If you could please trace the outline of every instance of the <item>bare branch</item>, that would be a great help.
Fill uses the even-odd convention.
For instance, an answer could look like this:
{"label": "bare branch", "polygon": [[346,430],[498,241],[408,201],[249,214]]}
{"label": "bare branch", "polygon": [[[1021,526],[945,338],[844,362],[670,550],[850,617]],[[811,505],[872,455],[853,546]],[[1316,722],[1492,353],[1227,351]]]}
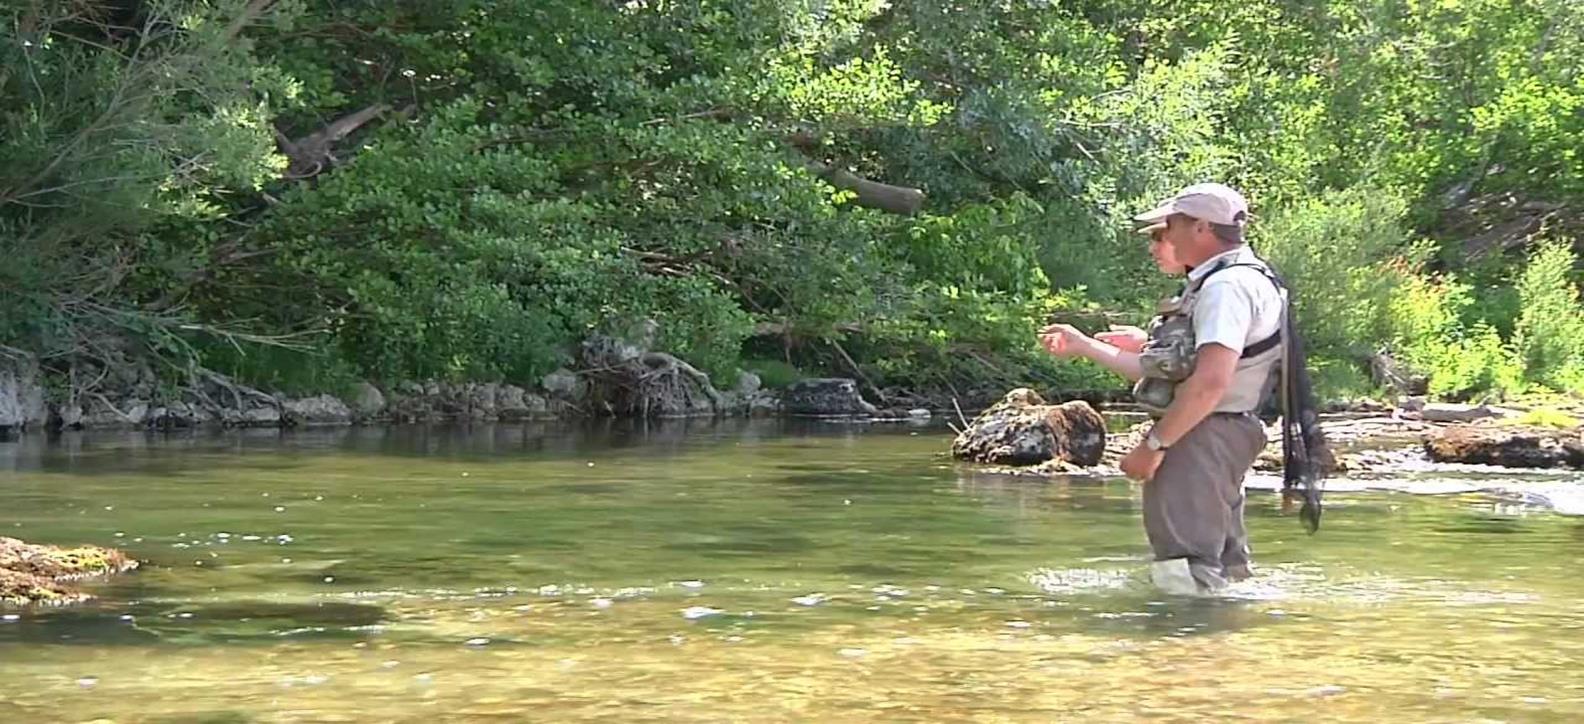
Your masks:
{"label": "bare branch", "polygon": [[293,141],[277,128],[273,129],[280,149],[291,161],[286,178],[305,178],[316,174],[333,158],[331,151],[332,145],[391,109],[385,103],[376,103],[336,119],[308,136]]}
{"label": "bare branch", "polygon": [[903,215],[912,215],[922,209],[925,193],[920,189],[891,185],[862,178],[844,169],[833,167],[817,161],[809,160],[807,164],[811,172],[836,188],[853,191],[857,196],[856,201],[857,205]]}
{"label": "bare branch", "polygon": [[275,0],[251,0],[248,4],[227,28],[223,36],[227,42],[236,39],[248,24],[255,20],[274,4]]}

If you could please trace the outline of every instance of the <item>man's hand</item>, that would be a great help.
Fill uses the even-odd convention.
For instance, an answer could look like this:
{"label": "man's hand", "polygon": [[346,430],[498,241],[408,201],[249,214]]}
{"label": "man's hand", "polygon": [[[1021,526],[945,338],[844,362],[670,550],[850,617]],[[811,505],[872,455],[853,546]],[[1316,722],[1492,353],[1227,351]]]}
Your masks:
{"label": "man's hand", "polygon": [[1164,451],[1153,450],[1141,442],[1121,459],[1119,466],[1123,473],[1131,479],[1143,482],[1150,482],[1164,457]]}
{"label": "man's hand", "polygon": [[1093,340],[1071,325],[1063,324],[1051,324],[1041,329],[1039,335],[1043,347],[1052,355],[1065,358],[1084,356],[1089,344]]}
{"label": "man's hand", "polygon": [[1146,331],[1138,327],[1121,325],[1112,325],[1109,331],[1097,333],[1094,338],[1100,342],[1112,345],[1123,352],[1137,353],[1141,351],[1148,337]]}

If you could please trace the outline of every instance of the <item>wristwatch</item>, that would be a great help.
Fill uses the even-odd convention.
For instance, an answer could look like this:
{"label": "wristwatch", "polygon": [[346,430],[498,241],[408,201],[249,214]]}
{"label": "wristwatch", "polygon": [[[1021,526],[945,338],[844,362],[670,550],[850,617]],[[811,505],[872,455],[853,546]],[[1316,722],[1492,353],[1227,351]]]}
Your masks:
{"label": "wristwatch", "polygon": [[1168,447],[1158,436],[1153,430],[1147,434],[1144,441],[1146,446],[1153,451],[1165,451]]}

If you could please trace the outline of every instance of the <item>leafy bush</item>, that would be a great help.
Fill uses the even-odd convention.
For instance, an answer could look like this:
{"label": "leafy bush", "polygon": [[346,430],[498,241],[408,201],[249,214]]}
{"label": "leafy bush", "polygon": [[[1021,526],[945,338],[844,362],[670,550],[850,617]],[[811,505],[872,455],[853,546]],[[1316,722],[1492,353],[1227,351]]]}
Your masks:
{"label": "leafy bush", "polygon": [[1558,390],[1584,390],[1578,384],[1580,371],[1584,369],[1584,309],[1581,305],[1575,279],[1576,258],[1570,243],[1564,240],[1552,239],[1540,243],[1534,250],[1516,285],[1521,309],[1512,338],[1512,347],[1528,381]]}
{"label": "leafy bush", "polygon": [[1312,356],[1364,360],[1390,333],[1392,299],[1413,275],[1406,273],[1428,250],[1409,244],[1403,226],[1407,205],[1394,195],[1376,188],[1361,187],[1344,191],[1331,192],[1281,210],[1253,228],[1255,248],[1264,253],[1295,291],[1295,312]]}

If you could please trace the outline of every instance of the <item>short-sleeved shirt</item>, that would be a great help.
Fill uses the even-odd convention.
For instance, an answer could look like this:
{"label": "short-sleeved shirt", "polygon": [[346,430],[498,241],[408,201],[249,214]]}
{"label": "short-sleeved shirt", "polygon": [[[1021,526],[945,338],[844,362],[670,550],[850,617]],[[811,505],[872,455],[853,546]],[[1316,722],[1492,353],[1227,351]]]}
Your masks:
{"label": "short-sleeved shirt", "polygon": [[[1275,334],[1281,328],[1284,298],[1273,282],[1258,269],[1244,266],[1223,268],[1211,275],[1213,269],[1232,264],[1265,264],[1246,245],[1215,256],[1196,267],[1187,275],[1190,286],[1210,275],[1194,295],[1192,312],[1196,347],[1201,348],[1208,344],[1219,344],[1239,354],[1248,346]],[[1281,360],[1282,344],[1260,354],[1239,360],[1229,387],[1216,407],[1216,412],[1244,412],[1256,410],[1260,405],[1273,369]]]}

